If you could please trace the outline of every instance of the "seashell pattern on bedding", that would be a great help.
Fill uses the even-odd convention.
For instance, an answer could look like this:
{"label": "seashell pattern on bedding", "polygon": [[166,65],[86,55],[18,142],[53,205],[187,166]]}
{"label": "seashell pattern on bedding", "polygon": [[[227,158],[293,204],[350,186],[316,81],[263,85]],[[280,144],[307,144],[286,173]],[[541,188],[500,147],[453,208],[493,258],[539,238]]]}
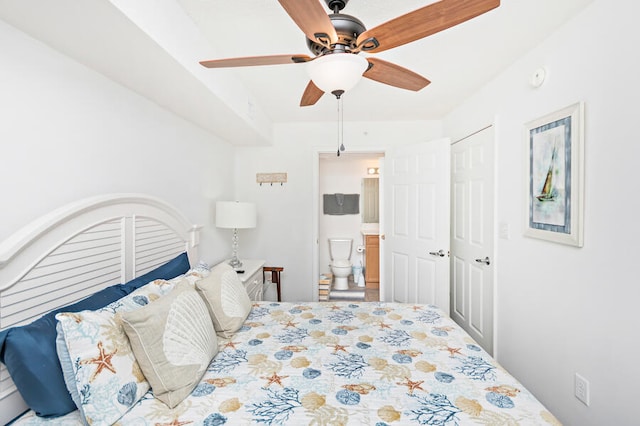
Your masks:
{"label": "seashell pattern on bedding", "polygon": [[64,357],[72,368],[71,378],[76,381],[65,383],[84,416],[94,425],[111,425],[134,405],[150,388],[149,383],[140,371],[138,363],[132,352],[128,339],[122,326],[121,317],[123,313],[141,308],[171,292],[181,279],[187,279],[193,284],[198,277],[193,275],[170,280],[155,280],[133,292],[129,295],[95,311],[83,311],[75,313],[60,313],[56,315],[59,329],[64,337],[63,343],[66,353],[60,353],[58,357]]}
{"label": "seashell pattern on bedding", "polygon": [[123,327],[129,339],[133,351],[144,375],[154,392],[154,396],[172,409],[177,405],[196,388],[209,363],[218,350],[217,338],[205,303],[187,279],[180,281],[170,293],[156,301],[137,310],[124,313],[122,317]]}
{"label": "seashell pattern on bedding", "polygon": [[231,337],[243,324],[252,307],[251,301],[244,286],[231,266],[225,263],[222,263],[215,266],[209,275],[196,283],[196,288],[206,303],[215,329],[219,336],[226,338]]}
{"label": "seashell pattern on bedding", "polygon": [[[166,424],[213,425],[375,425],[382,426],[422,424],[447,426],[481,424],[560,425],[556,418],[525,388],[498,364],[443,312],[433,306],[390,303],[295,303],[256,302],[243,326],[229,339],[218,342],[220,351],[210,363],[202,379],[187,398],[172,409],[155,400],[151,391],[116,423],[121,426]],[[44,424],[50,423],[30,415],[18,421],[17,426]],[[52,425],[72,425],[79,417],[73,413],[67,417],[51,420]]]}
{"label": "seashell pattern on bedding", "polygon": [[172,365],[182,366],[195,364],[199,365],[210,360],[213,355],[210,348],[218,345],[214,329],[210,319],[208,311],[201,298],[196,292],[181,293],[171,305],[162,338],[165,357]]}
{"label": "seashell pattern on bedding", "polygon": [[221,276],[221,292],[220,296],[222,310],[226,316],[230,317],[239,318],[237,317],[245,318],[247,314],[246,305],[237,302],[246,295],[246,290],[243,285],[238,285],[238,278],[234,271],[228,271]]}

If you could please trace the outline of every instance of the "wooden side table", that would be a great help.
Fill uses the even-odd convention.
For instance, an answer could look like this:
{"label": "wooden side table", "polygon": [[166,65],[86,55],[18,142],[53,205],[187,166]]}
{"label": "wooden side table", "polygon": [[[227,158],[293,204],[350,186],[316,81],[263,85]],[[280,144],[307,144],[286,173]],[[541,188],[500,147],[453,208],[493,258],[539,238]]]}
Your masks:
{"label": "wooden side table", "polygon": [[275,267],[263,266],[263,282],[264,280],[264,274],[270,271],[271,275],[271,282],[275,283],[277,288],[277,301],[280,302],[281,300],[281,289],[280,272],[282,272],[284,268],[282,267]]}

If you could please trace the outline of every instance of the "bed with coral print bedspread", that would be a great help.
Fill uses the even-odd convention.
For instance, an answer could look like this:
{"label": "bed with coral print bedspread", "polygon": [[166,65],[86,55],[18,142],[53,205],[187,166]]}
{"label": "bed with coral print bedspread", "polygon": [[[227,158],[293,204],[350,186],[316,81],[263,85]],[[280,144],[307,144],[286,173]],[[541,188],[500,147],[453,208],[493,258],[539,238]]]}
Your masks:
{"label": "bed with coral print bedspread", "polygon": [[[249,424],[370,425],[415,424],[437,425],[502,424],[543,425],[560,423],[519,382],[502,368],[442,311],[432,306],[390,303],[288,303],[256,302],[244,326],[230,339],[220,341],[220,351],[211,363],[203,379],[188,398],[172,410],[154,398],[151,391],[116,424],[123,425],[243,425]],[[17,424],[82,424],[77,411],[64,417],[47,421],[31,415],[24,416]]]}

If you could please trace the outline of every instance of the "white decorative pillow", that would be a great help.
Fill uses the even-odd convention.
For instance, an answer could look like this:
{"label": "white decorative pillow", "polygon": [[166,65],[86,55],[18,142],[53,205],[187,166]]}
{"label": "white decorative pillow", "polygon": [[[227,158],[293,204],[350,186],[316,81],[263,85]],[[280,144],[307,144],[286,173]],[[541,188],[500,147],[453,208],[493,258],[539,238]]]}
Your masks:
{"label": "white decorative pillow", "polygon": [[[177,285],[178,279],[167,280],[155,280],[105,307],[95,311],[83,311],[75,313],[60,313],[56,315],[59,336],[57,344],[58,354],[61,364],[71,368],[64,374],[67,387],[77,403],[86,424],[97,425],[111,425],[121,417],[149,390],[150,386],[140,370],[120,320],[121,313],[139,308],[169,293]],[[190,275],[187,280],[194,283],[200,276]]]}
{"label": "white decorative pillow", "polygon": [[123,313],[122,318],[123,325],[141,369],[151,386],[155,397],[172,409],[189,395],[199,382],[218,350],[217,339],[206,305],[190,283],[185,280],[177,285],[171,293],[152,303],[134,311]]}
{"label": "white decorative pillow", "polygon": [[[66,387],[72,399],[83,415],[82,400],[77,387],[73,362],[68,351],[64,335],[64,331],[61,324],[58,322],[56,328],[57,335],[56,338],[56,350],[61,366]],[[163,286],[155,296],[149,293],[150,298],[158,297],[168,292],[179,282],[185,277],[192,284],[198,280],[209,275],[211,269],[205,262],[201,261],[186,273],[168,281],[168,286]],[[140,290],[145,287],[141,287],[132,297],[146,294],[151,288]],[[124,333],[124,330],[120,328],[119,332]],[[114,305],[122,302],[117,301]]]}
{"label": "white decorative pillow", "polygon": [[76,386],[75,373],[70,355],[66,345],[66,342],[64,336],[64,330],[60,322],[56,322],[56,351],[61,367],[66,387],[76,407],[80,408],[82,404],[82,399]]}
{"label": "white decorative pillow", "polygon": [[214,267],[208,277],[206,277],[196,282],[196,289],[206,302],[216,331],[221,337],[230,338],[242,325],[246,319],[251,309],[252,304],[244,286],[231,266],[225,263],[223,263]]}

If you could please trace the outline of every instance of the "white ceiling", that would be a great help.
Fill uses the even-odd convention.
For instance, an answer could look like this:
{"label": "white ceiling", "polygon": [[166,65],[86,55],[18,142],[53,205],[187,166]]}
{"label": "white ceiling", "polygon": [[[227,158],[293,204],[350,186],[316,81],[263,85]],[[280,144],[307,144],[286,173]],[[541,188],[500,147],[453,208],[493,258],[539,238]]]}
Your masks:
{"label": "white ceiling", "polygon": [[[271,138],[271,124],[284,122],[335,121],[337,114],[336,99],[326,94],[316,105],[302,108],[297,105],[308,81],[304,64],[298,64],[228,69],[204,69],[197,61],[229,57],[281,54],[309,54],[302,31],[295,25],[276,0],[82,0],[0,0],[0,18],[67,55],[148,98],[164,107],[236,144],[265,143]],[[424,39],[374,55],[423,75],[433,82],[418,93],[388,86],[366,79],[344,96],[344,118],[349,121],[419,120],[440,119],[524,53],[538,44],[564,22],[588,5],[592,0],[503,0],[500,7],[481,16]],[[369,29],[434,1],[432,0],[351,0],[343,12],[358,17]]]}

